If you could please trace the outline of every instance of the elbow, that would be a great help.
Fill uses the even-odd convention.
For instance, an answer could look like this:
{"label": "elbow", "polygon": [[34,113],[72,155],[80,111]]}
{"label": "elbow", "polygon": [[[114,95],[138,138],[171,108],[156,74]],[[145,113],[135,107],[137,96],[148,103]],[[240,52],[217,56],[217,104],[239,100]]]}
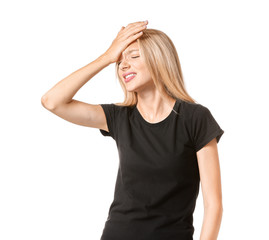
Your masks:
{"label": "elbow", "polygon": [[214,209],[214,210],[219,212],[223,212],[223,206],[222,201],[215,201],[205,204],[205,207],[204,205],[205,210],[208,209]]}
{"label": "elbow", "polygon": [[223,208],[222,206],[214,205],[215,206],[210,206],[206,208],[205,207],[205,212],[208,212],[213,213],[217,215],[222,216],[223,214]]}
{"label": "elbow", "polygon": [[204,212],[206,216],[214,216],[219,219],[221,219],[223,215],[223,207],[215,204],[216,205],[212,205],[205,207]]}
{"label": "elbow", "polygon": [[54,104],[50,101],[49,100],[47,96],[45,95],[43,95],[41,99],[41,103],[44,108],[46,108],[46,109],[51,111],[51,110],[55,109],[55,108]]}

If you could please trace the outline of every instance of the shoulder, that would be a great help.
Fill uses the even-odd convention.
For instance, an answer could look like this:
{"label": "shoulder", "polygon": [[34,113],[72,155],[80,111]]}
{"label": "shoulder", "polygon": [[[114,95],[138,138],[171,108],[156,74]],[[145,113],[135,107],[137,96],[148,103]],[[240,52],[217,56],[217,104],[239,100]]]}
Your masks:
{"label": "shoulder", "polygon": [[184,103],[182,108],[184,117],[184,122],[189,132],[194,148],[196,152],[208,143],[214,138],[216,137],[218,143],[220,138],[224,132],[220,127],[218,123],[212,114],[208,107],[198,103]]}
{"label": "shoulder", "polygon": [[199,103],[197,103],[183,102],[181,109],[181,112],[186,126],[193,130],[198,127],[201,126],[201,127],[206,125],[209,124],[215,124],[215,120],[209,108]]}
{"label": "shoulder", "polygon": [[99,105],[101,105],[101,106],[106,108],[112,111],[118,111],[116,112],[122,111],[130,107],[126,106],[125,106],[118,104],[120,103],[103,103]]}
{"label": "shoulder", "polygon": [[120,113],[126,113],[132,110],[134,110],[132,109],[136,106],[132,106],[120,105],[120,103],[113,103],[111,104],[115,112]]}
{"label": "shoulder", "polygon": [[105,111],[105,112],[109,113],[112,118],[117,118],[123,115],[124,114],[126,114],[134,108],[131,106],[119,105],[122,103],[103,103],[99,105],[101,105]]}
{"label": "shoulder", "polygon": [[190,102],[182,101],[180,110],[181,114],[184,118],[184,119],[188,121],[192,119],[200,116],[206,114],[210,110],[207,107],[199,103],[194,103]]}

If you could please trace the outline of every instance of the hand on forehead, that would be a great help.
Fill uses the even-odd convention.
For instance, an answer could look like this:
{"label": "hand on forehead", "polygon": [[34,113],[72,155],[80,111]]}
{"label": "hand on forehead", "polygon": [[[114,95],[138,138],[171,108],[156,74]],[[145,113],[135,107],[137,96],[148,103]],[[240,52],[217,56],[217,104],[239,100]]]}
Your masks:
{"label": "hand on forehead", "polygon": [[121,57],[124,55],[127,56],[125,55],[129,55],[134,52],[137,53],[135,52],[139,52],[139,46],[137,42],[138,41],[136,41],[132,43],[122,52]]}

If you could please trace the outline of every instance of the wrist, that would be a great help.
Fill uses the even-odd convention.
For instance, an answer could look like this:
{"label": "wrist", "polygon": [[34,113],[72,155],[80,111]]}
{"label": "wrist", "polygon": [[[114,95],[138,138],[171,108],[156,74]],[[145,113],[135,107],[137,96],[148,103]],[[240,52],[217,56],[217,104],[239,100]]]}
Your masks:
{"label": "wrist", "polygon": [[113,62],[109,56],[105,53],[103,54],[98,58],[103,61],[104,61],[106,65],[109,65],[113,63]]}

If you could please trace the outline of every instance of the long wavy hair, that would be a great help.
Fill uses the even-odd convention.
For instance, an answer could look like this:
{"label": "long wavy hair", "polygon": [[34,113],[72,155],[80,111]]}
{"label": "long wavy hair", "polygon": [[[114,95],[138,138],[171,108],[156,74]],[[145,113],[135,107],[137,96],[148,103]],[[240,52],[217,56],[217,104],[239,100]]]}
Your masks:
{"label": "long wavy hair", "polygon": [[[165,93],[175,99],[179,98],[180,99],[187,102],[196,103],[197,101],[192,98],[187,92],[184,81],[178,54],[174,45],[170,38],[163,32],[159,30],[153,29],[144,29],[142,35],[137,40],[140,49],[140,53],[143,58],[148,69],[150,73],[154,83],[157,89],[160,93],[163,98]],[[124,92],[124,101],[121,103],[115,103],[116,105],[121,106],[135,106],[137,103],[137,92],[127,92],[125,85],[121,80],[118,74],[118,69],[119,67],[117,63],[115,66],[116,77],[119,81],[122,88]]]}

